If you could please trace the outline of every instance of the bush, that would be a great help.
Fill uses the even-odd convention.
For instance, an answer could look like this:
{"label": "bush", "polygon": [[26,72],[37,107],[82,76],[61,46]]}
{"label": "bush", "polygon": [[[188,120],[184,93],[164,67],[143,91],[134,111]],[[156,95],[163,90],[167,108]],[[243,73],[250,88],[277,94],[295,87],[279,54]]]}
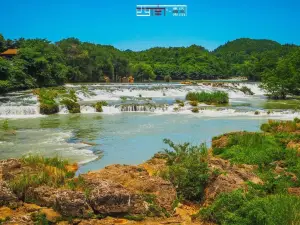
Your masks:
{"label": "bush", "polygon": [[193,101],[203,102],[207,104],[227,104],[229,101],[228,93],[220,91],[209,93],[203,91],[201,92],[189,92],[186,96],[186,100]]}
{"label": "bush", "polygon": [[254,111],[256,112],[253,114],[258,115],[261,113],[259,111]]}
{"label": "bush", "polygon": [[194,113],[199,113],[199,109],[196,107],[194,107],[191,111]]}
{"label": "bush", "polygon": [[251,89],[245,86],[244,85],[241,89],[240,87],[240,92],[241,90],[244,94],[249,95],[254,95],[254,94]]}
{"label": "bush", "polygon": [[69,113],[80,113],[80,106],[77,102],[78,99],[77,98],[76,93],[74,89],[70,89],[68,94],[65,94],[63,99],[61,100],[61,104],[65,105],[69,111]]}
{"label": "bush", "polygon": [[180,107],[184,107],[184,102],[182,102],[178,104]]}
{"label": "bush", "polygon": [[185,103],[181,100],[177,99],[174,101],[178,104]]}
{"label": "bush", "polygon": [[267,135],[260,133],[253,133],[244,132],[237,134],[229,135],[228,145],[223,148],[214,148],[213,150],[214,154],[218,155],[225,159],[230,159],[231,162],[242,164],[253,164],[262,166],[283,158],[285,152],[279,144],[278,144],[273,136]]}
{"label": "bush", "polygon": [[164,81],[169,83],[169,82],[173,81],[172,80],[171,76],[168,75],[164,77]]}
{"label": "bush", "polygon": [[164,151],[167,157],[167,168],[162,174],[163,178],[170,180],[176,188],[178,194],[187,200],[198,201],[202,199],[204,193],[204,189],[208,180],[209,176],[209,172],[207,160],[207,150],[206,145],[202,144],[198,146],[192,146],[188,143],[180,144],[175,144],[171,141],[167,139],[164,139],[164,143],[169,145],[173,149],[171,150],[165,149]]}
{"label": "bush", "polygon": [[9,81],[5,80],[0,80],[0,94],[2,94],[10,91],[13,90],[13,86],[12,85]]}
{"label": "bush", "polygon": [[40,103],[40,113],[46,115],[54,114],[59,112],[59,105],[55,103],[56,104],[48,104]]}
{"label": "bush", "polygon": [[59,159],[58,157],[50,158],[45,158],[41,156],[29,155],[30,156],[22,157],[21,162],[26,166],[27,170],[23,171],[21,174],[17,174],[14,178],[9,181],[9,184],[12,189],[22,200],[26,200],[26,193],[28,188],[43,185],[55,186],[56,187],[64,184],[66,178],[70,178],[70,172],[67,171],[66,166],[68,163],[67,161]]}
{"label": "bush", "polygon": [[283,195],[272,195],[264,197],[259,197],[249,194],[245,194],[240,190],[229,193],[223,193],[214,201],[212,205],[201,210],[199,214],[202,219],[219,224],[246,225],[260,224],[273,225],[281,224],[279,225],[297,224],[300,220],[300,198],[295,196]]}
{"label": "bush", "polygon": [[69,111],[69,113],[80,113],[80,105],[76,102],[75,102],[70,99],[63,99],[61,102],[61,104],[65,105]]}
{"label": "bush", "polygon": [[190,105],[195,107],[198,106],[198,102],[196,101],[190,101],[190,103],[189,101]]}
{"label": "bush", "polygon": [[103,112],[102,105],[102,103],[101,102],[97,102],[94,106],[96,110],[96,112]]}

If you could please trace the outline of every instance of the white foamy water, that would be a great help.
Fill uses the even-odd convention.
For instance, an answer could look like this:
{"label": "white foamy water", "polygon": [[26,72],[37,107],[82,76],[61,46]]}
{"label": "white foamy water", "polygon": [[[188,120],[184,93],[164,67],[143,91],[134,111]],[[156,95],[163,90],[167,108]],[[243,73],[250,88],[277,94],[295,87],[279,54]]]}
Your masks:
{"label": "white foamy water", "polygon": [[10,157],[18,158],[23,155],[32,154],[36,154],[43,155],[49,157],[57,156],[81,163],[94,160],[98,157],[89,149],[90,146],[86,144],[78,142],[68,142],[73,136],[73,132],[65,130],[63,131],[56,131],[52,129],[27,129],[25,130],[17,130],[15,137],[13,142],[4,141],[0,142],[0,153]]}
{"label": "white foamy water", "polygon": [[38,105],[28,106],[24,106],[20,105],[22,106],[0,106],[0,118],[28,118],[33,117],[42,116],[39,111],[39,107]]}
{"label": "white foamy water", "polygon": [[[110,106],[102,106],[103,110],[102,114],[113,114],[138,112],[143,113],[150,113],[159,115],[164,114],[188,114],[196,116],[215,117],[239,116],[256,117],[290,117],[298,116],[297,112],[295,113],[291,110],[285,110],[269,113],[267,109],[263,109],[261,105],[267,100],[264,96],[264,91],[260,88],[258,83],[226,83],[220,87],[214,83],[204,84],[194,85],[168,84],[96,84],[86,85],[89,90],[89,94],[83,93],[80,88],[80,85],[66,84],[66,88],[76,88],[76,93],[80,101],[82,114],[89,114],[98,113],[90,104],[100,101],[108,101]],[[208,92],[217,91],[224,91],[228,93],[229,97],[229,102],[236,105],[241,105],[245,104],[250,105],[242,110],[237,107],[229,106],[225,108],[212,107],[200,108],[206,104],[199,105],[200,109],[198,114],[191,112],[192,107],[186,102],[185,107],[179,107],[174,102],[175,99],[185,99],[186,94],[191,91],[204,91]],[[36,97],[31,94],[27,94],[22,97],[19,93],[15,93],[11,96],[6,96],[11,100],[8,102],[0,103],[0,118],[29,118],[42,116],[39,112],[39,108]],[[239,90],[244,86],[248,87],[254,93],[253,97],[245,94]],[[59,114],[69,114],[68,109],[64,106],[60,106]],[[255,110],[260,114],[254,115]],[[142,104],[147,102],[152,104],[146,104]],[[123,97],[127,98],[124,102]]]}

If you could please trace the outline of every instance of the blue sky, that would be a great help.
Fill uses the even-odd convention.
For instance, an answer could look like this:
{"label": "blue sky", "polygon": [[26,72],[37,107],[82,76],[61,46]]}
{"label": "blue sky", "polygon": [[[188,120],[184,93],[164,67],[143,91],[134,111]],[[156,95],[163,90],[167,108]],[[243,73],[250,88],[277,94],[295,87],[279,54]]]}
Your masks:
{"label": "blue sky", "polygon": [[[63,38],[76,37],[83,41],[87,41],[102,44],[109,44],[121,49],[127,49],[140,50],[156,46],[187,46],[193,44],[201,45],[211,50],[228,41],[243,37],[262,39],[271,39],[283,43],[291,43],[300,45],[300,1],[294,0],[250,0],[246,1],[240,0],[109,0],[105,1],[100,0],[7,0],[1,2],[1,9],[0,32],[7,38],[15,39],[20,37],[31,38],[46,38],[52,41],[57,41]],[[188,17],[136,17],[135,8],[136,4],[188,4]]]}

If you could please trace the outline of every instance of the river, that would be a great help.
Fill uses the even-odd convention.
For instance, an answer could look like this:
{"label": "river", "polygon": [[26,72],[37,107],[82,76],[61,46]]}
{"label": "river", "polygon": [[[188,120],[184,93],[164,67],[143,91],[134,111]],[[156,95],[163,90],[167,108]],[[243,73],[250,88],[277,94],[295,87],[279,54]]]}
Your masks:
{"label": "river", "polygon": [[[210,85],[187,86],[174,83],[172,84],[98,84],[78,85],[67,84],[65,88],[75,88],[81,107],[81,114],[69,114],[67,108],[61,107],[59,114],[47,116],[39,114],[39,104],[36,97],[29,91],[11,93],[0,97],[0,126],[6,118],[11,129],[16,130],[15,134],[0,131],[0,159],[19,157],[30,153],[48,156],[59,156],[81,164],[80,172],[98,169],[113,163],[128,164],[138,164],[148,159],[155,153],[166,147],[163,143],[163,138],[168,138],[176,142],[190,142],[195,145],[204,142],[210,147],[211,137],[227,132],[241,130],[258,131],[261,124],[269,119],[292,119],[299,115],[299,101],[294,100],[284,101],[271,101],[267,99],[257,83],[228,84],[224,87],[214,87]],[[184,100],[186,94],[190,91],[200,91],[203,90],[207,91],[222,90],[228,92],[230,99],[229,105],[217,107],[201,105],[199,113],[191,113],[191,106],[187,103],[181,108],[175,103],[176,99]],[[96,113],[92,104],[100,100],[105,100],[110,104],[103,108],[103,113]],[[245,85],[253,91],[254,95],[246,95],[238,89]]]}

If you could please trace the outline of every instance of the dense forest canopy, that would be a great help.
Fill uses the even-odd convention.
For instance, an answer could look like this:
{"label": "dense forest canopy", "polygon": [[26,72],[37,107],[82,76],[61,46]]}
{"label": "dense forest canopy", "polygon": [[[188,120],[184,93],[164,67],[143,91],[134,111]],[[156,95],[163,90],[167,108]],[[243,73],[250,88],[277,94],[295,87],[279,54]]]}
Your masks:
{"label": "dense forest canopy", "polygon": [[263,81],[265,87],[271,95],[282,99],[289,94],[299,94],[300,80],[300,47],[295,45],[282,45],[272,40],[258,40],[243,38],[228,42],[211,52],[201,46],[193,45],[186,47],[158,47],[136,52],[130,50],[122,51],[111,46],[82,42],[75,38],[69,38],[53,43],[45,39],[26,39],[22,38],[15,40],[5,39],[0,33],[0,52],[13,47],[18,49],[18,55],[8,58],[0,57],[0,92],[4,93],[8,91],[39,87],[60,85],[66,82],[99,82],[104,81],[108,78],[112,81],[119,81],[123,77],[132,76],[138,81],[162,80],[166,79],[181,80],[189,79],[194,80],[227,78],[241,76],[253,81]]}

